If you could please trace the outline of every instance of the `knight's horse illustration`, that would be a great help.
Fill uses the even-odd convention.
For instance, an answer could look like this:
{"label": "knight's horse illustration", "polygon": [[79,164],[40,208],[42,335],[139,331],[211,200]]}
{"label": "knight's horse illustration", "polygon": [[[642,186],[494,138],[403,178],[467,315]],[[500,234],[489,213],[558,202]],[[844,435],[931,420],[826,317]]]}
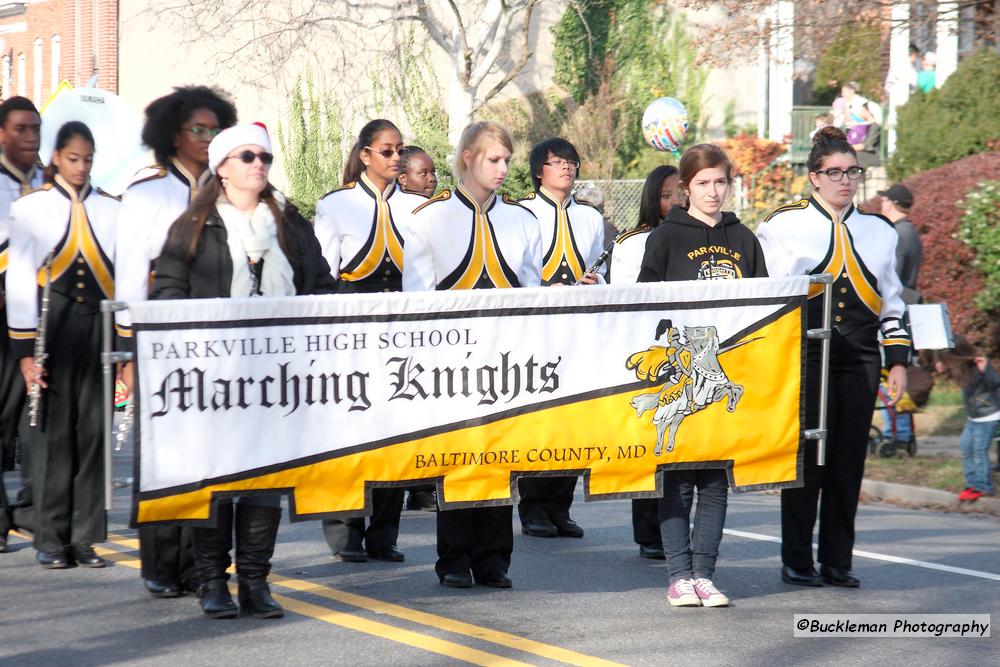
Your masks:
{"label": "knight's horse illustration", "polygon": [[631,403],[640,418],[646,411],[654,410],[653,421],[657,431],[657,442],[654,454],[658,456],[664,451],[664,433],[667,432],[666,453],[674,449],[677,430],[685,417],[727,397],[727,410],[733,413],[743,393],[743,387],[730,381],[718,360],[720,342],[715,326],[684,327],[683,338],[668,320],[663,320],[657,331],[657,338],[666,330],[668,346],[652,346],[648,350],[631,355],[625,366],[635,370],[638,379],[665,383],[658,390],[633,397]]}

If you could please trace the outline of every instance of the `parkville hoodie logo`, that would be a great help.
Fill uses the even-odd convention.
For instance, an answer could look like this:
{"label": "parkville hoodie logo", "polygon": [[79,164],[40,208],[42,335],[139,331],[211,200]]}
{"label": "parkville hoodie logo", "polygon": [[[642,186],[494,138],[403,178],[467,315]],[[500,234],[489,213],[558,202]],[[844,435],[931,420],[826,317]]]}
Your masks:
{"label": "parkville hoodie logo", "polygon": [[[729,413],[734,412],[744,392],[743,386],[730,381],[719,361],[719,354],[762,338],[758,337],[721,349],[716,326],[684,327],[683,334],[668,320],[661,320],[654,335],[657,340],[666,334],[666,345],[652,345],[647,350],[633,353],[626,362],[626,368],[634,371],[638,379],[658,386],[655,391],[634,396],[630,402],[640,419],[647,411],[653,411],[653,421],[657,434],[654,456],[674,450],[678,429],[685,418],[715,403],[727,399],[726,408]],[[664,448],[664,433],[668,439]]]}

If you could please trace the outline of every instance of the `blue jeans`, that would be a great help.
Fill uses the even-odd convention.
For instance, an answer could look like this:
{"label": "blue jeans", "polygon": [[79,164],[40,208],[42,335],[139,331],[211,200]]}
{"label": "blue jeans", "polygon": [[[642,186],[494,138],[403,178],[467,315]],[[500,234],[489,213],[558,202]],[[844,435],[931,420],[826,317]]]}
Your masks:
{"label": "blue jeans", "polygon": [[881,412],[883,424],[883,435],[894,438],[904,443],[909,442],[912,436],[912,414],[893,410],[896,419],[895,426],[895,433],[893,433],[893,428],[892,415],[889,408],[883,408]]}
{"label": "blue jeans", "polygon": [[[694,578],[711,578],[714,572],[726,514],[728,495],[728,484],[725,471],[720,469],[664,471],[663,476],[664,495],[660,501],[659,510],[664,550],[667,557],[670,581]],[[698,500],[692,531],[691,524],[691,512],[696,486],[698,490]]]}
{"label": "blue jeans", "polygon": [[1000,421],[978,422],[967,420],[960,439],[960,445],[963,462],[963,472],[967,485],[983,493],[993,493],[992,473],[989,461],[989,448]]}

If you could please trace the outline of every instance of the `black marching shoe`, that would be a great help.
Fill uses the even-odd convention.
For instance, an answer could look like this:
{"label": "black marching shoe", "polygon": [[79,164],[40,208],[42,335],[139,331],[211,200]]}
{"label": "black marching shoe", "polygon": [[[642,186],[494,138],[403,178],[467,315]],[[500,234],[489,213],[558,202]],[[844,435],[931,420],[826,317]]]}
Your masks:
{"label": "black marching shoe", "polygon": [[567,517],[568,518],[554,520],[553,523],[557,530],[557,535],[561,537],[580,538],[584,537],[584,530],[574,521]]}
{"label": "black marching shoe", "polygon": [[439,579],[442,586],[454,588],[471,588],[473,584],[473,579],[470,573],[456,573],[446,574]]}
{"label": "black marching shoe", "polygon": [[658,560],[666,560],[665,553],[662,544],[639,544],[639,555],[643,558]]}
{"label": "black marching shoe", "polygon": [[358,563],[364,563],[368,561],[368,553],[362,548],[358,547],[356,548],[349,545],[343,549],[334,554],[334,558],[343,562]]}
{"label": "black marching shoe", "polygon": [[494,571],[477,578],[477,583],[484,586],[495,588],[512,588],[512,581],[504,572],[498,571]]}
{"label": "black marching shoe", "polygon": [[405,556],[394,544],[389,546],[381,547],[367,550],[367,556],[372,559],[390,562],[404,562]]}
{"label": "black marching shoe", "polygon": [[271,595],[267,581],[263,579],[248,579],[240,578],[238,589],[238,597],[241,614],[266,619],[283,617],[283,608],[275,601]]}
{"label": "black marching shoe", "polygon": [[47,569],[65,569],[72,566],[70,560],[64,552],[50,552],[38,551],[36,555],[37,562],[43,567]]}
{"label": "black marching shoe", "polygon": [[422,490],[414,491],[410,490],[406,502],[406,510],[428,511],[432,512],[437,510],[437,502],[434,490]]}
{"label": "black marching shoe", "polygon": [[552,538],[557,537],[558,533],[558,529],[553,523],[546,519],[535,518],[522,522],[522,533],[530,536]]}
{"label": "black marching shoe", "polygon": [[86,544],[73,544],[70,549],[74,560],[80,566],[92,568],[102,568],[107,565],[107,561],[101,557],[97,555],[92,545]]}
{"label": "black marching shoe", "polygon": [[840,568],[823,565],[820,565],[820,571],[823,581],[830,585],[842,587],[855,588],[860,586],[860,580],[847,568]]}
{"label": "black marching shoe", "polygon": [[183,594],[180,585],[173,581],[146,579],[143,582],[146,589],[153,598],[172,598],[179,597]]}
{"label": "black marching shoe", "polygon": [[226,579],[212,579],[202,584],[200,590],[200,606],[205,615],[214,619],[228,619],[235,618],[238,614],[238,609],[230,594]]}
{"label": "black marching shoe", "polygon": [[811,567],[807,570],[799,570],[787,565],[783,565],[781,569],[781,574],[782,580],[786,583],[794,585],[812,587],[820,587],[824,584],[821,576],[816,572],[815,568]]}

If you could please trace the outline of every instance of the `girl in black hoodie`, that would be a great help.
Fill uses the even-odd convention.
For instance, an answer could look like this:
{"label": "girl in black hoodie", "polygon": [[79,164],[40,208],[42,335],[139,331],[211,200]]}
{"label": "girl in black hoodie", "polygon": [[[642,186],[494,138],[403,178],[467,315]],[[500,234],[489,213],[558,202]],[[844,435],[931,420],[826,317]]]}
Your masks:
{"label": "girl in black hoodie", "polygon": [[[734,180],[732,165],[722,148],[702,143],[685,152],[679,165],[680,185],[689,200],[688,208],[673,206],[665,219],[649,236],[637,282],[691,280],[718,280],[767,276],[762,249],[751,231],[740,223],[734,213],[720,210]],[[723,469],[671,470],[663,473],[664,492],[659,511],[664,547],[670,574],[667,598],[671,606],[727,606],[730,600],[715,587],[712,581],[726,514],[728,485]],[[689,522],[696,487],[698,491],[698,504],[692,533]]]}

